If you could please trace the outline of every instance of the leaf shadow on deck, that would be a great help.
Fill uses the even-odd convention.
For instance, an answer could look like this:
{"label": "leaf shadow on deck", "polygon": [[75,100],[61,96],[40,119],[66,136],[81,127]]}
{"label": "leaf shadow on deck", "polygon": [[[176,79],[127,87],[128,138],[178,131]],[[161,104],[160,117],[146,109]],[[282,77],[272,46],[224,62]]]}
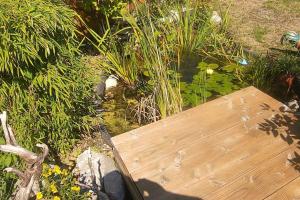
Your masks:
{"label": "leaf shadow on deck", "polygon": [[[300,149],[300,123],[299,116],[297,116],[290,111],[287,111],[287,107],[283,106],[279,108],[280,112],[274,110],[267,104],[262,104],[261,106],[263,110],[269,110],[275,113],[269,118],[264,120],[264,122],[258,124],[258,128],[266,133],[275,137],[279,137],[289,145],[295,144],[296,142],[297,149]],[[288,160],[295,169],[300,172],[300,155],[298,152],[294,151],[294,155],[287,158]]]}
{"label": "leaf shadow on deck", "polygon": [[[202,200],[201,198],[197,197],[183,195],[170,192],[165,190],[162,186],[155,182],[145,179],[139,179],[136,183],[142,191],[140,191],[143,196],[145,200],[161,199],[161,200],[165,199],[166,200]],[[155,194],[152,194],[151,190],[152,191],[155,191]],[[151,191],[148,190],[146,189],[150,189]],[[158,195],[159,193],[159,197]]]}

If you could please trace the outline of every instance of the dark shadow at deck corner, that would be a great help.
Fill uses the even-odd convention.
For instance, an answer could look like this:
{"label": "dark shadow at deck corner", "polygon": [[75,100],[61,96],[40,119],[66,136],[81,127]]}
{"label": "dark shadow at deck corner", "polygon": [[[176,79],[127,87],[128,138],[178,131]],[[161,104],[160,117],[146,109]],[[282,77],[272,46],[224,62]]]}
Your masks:
{"label": "dark shadow at deck corner", "polygon": [[[174,193],[167,191],[160,185],[159,184],[149,180],[145,179],[139,179],[136,183],[139,187],[140,188],[140,192],[142,193],[145,200],[152,200],[156,199],[165,200],[202,200],[201,198],[197,197],[183,195]],[[155,191],[155,195],[151,193],[153,192],[150,191]]]}

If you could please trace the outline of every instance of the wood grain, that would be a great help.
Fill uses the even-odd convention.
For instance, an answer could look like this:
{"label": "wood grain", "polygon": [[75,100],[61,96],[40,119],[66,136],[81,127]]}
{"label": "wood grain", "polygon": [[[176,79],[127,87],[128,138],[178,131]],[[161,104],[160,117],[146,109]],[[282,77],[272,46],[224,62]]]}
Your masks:
{"label": "wood grain", "polygon": [[[297,150],[297,136],[296,132],[300,130],[297,118],[290,113],[282,112],[283,104],[253,87],[249,87],[244,89],[159,121],[112,138],[116,151],[117,156],[127,174],[137,187],[144,199],[252,199],[262,199],[267,198],[298,177],[299,173],[292,166],[287,164],[287,157]],[[272,180],[276,180],[276,184],[270,184]],[[284,141],[284,137],[289,138]]]}
{"label": "wood grain", "polygon": [[300,198],[300,179],[299,177],[289,183],[279,190],[267,198],[265,199],[268,200],[279,200],[277,199],[284,200],[299,200]]}

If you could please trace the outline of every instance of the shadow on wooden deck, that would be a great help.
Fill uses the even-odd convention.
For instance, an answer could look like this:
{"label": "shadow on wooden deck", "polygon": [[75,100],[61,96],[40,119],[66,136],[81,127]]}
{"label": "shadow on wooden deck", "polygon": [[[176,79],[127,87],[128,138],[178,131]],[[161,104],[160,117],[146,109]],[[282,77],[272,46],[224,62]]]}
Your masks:
{"label": "shadow on wooden deck", "polygon": [[286,106],[253,87],[249,87],[165,119],[113,138],[114,152],[117,162],[120,167],[126,181],[136,199],[159,200],[196,200],[208,199],[212,200],[231,199],[266,199],[270,200],[299,198],[300,194],[298,187],[300,183],[300,117],[289,111]]}
{"label": "shadow on wooden deck", "polygon": [[[283,106],[278,109],[282,112],[276,114],[270,119],[264,119],[264,123],[259,123],[259,129],[274,137],[278,137],[278,136],[289,145],[291,145],[297,142],[297,149],[300,149],[300,128],[299,117],[295,115],[290,115],[294,113],[287,111],[286,112],[286,107]],[[300,154],[295,151],[294,150],[294,155],[287,159],[293,165],[296,170],[300,172]],[[274,112],[271,107],[267,103],[266,105],[265,103],[261,105],[263,111],[264,110],[270,110]],[[282,127],[287,127],[283,131]]]}
{"label": "shadow on wooden deck", "polygon": [[152,181],[145,179],[140,179],[135,183],[140,186],[140,189],[143,195],[145,200],[149,199],[153,199],[152,194],[145,188],[151,188],[151,191],[155,191],[156,193],[160,194],[160,198],[158,199],[163,199],[182,200],[202,200],[201,198],[189,196],[182,195],[174,193],[167,191],[160,185]]}

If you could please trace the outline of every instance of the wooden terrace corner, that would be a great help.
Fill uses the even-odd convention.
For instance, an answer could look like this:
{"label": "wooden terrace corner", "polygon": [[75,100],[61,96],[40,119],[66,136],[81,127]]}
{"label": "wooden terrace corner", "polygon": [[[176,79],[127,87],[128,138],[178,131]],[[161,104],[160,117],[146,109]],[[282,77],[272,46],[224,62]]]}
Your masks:
{"label": "wooden terrace corner", "polygon": [[134,199],[161,200],[212,200],[233,199],[242,200],[246,199],[253,200],[266,199],[270,200],[293,199],[300,199],[300,161],[298,141],[300,137],[300,123],[297,116],[287,110],[285,105],[253,87],[249,87],[167,118],[126,133],[113,137],[112,141],[115,147],[114,152],[118,164]]}

